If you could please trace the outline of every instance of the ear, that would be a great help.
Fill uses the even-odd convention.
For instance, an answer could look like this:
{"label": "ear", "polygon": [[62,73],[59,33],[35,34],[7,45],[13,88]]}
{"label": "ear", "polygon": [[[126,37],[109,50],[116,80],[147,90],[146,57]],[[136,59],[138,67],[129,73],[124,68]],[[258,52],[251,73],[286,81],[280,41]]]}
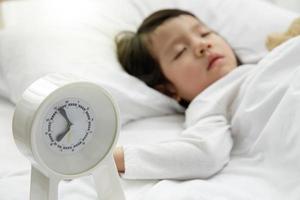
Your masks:
{"label": "ear", "polygon": [[164,94],[174,99],[179,102],[180,100],[181,102],[181,98],[178,94],[176,89],[174,85],[170,83],[166,83],[162,84],[159,84],[154,87],[155,89]]}

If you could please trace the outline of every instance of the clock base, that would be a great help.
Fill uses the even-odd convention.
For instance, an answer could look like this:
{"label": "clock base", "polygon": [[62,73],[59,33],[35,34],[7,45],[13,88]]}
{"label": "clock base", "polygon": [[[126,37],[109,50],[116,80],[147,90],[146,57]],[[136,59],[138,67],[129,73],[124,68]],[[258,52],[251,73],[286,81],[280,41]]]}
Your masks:
{"label": "clock base", "polygon": [[92,173],[92,175],[94,179],[95,185],[99,200],[125,200],[125,196],[121,185],[118,172],[114,161],[112,156],[110,154],[105,161],[102,161],[101,165],[98,166]]}
{"label": "clock base", "polygon": [[[101,165],[96,167],[91,174],[92,174],[99,200],[125,200],[125,196],[122,187],[120,183],[119,177],[115,163],[111,155],[106,158],[106,159],[102,161]],[[30,196],[30,200],[58,200],[58,187],[59,183],[62,179],[56,176],[47,176],[34,166],[32,164],[31,169],[31,175]]]}
{"label": "clock base", "polygon": [[48,177],[46,176],[35,167],[31,165],[31,174],[30,193],[30,200],[57,200],[58,198],[58,185],[60,181],[60,179],[55,177]]}

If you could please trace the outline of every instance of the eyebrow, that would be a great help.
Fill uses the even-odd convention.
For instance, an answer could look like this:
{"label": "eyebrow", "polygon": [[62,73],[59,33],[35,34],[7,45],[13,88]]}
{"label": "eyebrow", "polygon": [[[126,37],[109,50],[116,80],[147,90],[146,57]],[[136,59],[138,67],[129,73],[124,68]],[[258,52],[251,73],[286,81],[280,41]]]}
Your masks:
{"label": "eyebrow", "polygon": [[[171,39],[171,40],[166,46],[164,49],[163,53],[166,55],[169,55],[170,54],[169,50],[177,43],[181,40],[182,40],[183,36],[182,34],[180,35],[179,35],[175,37],[173,38],[175,39]],[[189,29],[194,32],[195,31],[200,27],[201,27],[201,24],[197,23],[196,23]]]}

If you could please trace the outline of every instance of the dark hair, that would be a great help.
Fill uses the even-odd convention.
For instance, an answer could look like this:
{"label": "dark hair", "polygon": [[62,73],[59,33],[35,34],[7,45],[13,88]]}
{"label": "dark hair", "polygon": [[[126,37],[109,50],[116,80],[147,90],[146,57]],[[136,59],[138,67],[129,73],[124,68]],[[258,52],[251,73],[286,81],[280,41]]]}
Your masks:
{"label": "dark hair", "polygon": [[160,66],[158,62],[151,54],[150,50],[147,46],[147,35],[153,32],[156,28],[169,19],[176,17],[180,15],[189,15],[194,17],[196,16],[187,11],[176,9],[163,9],[155,12],[146,18],[142,23],[138,29],[136,33],[128,31],[124,31],[117,35],[116,39],[117,49],[117,54],[119,61],[126,72],[140,79],[145,82],[149,86],[155,88],[155,86],[169,82],[165,77],[161,70]]}

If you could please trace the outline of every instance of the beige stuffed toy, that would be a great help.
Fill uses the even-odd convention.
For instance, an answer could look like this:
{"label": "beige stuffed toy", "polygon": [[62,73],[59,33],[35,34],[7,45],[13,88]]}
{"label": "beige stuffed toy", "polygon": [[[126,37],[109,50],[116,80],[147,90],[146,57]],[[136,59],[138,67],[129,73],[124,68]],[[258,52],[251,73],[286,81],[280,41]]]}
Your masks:
{"label": "beige stuffed toy", "polygon": [[270,51],[274,48],[281,44],[289,39],[298,35],[300,35],[300,17],[298,18],[296,18],[289,27],[287,31],[283,33],[273,33],[268,36],[266,42],[266,46]]}

